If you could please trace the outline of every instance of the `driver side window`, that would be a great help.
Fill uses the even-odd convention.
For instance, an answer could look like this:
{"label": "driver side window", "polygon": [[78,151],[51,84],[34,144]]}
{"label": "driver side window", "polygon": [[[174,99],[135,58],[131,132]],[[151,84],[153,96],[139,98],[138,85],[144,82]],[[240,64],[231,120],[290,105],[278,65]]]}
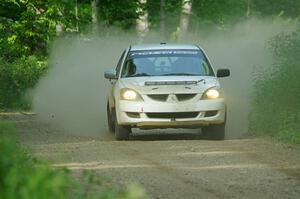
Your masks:
{"label": "driver side window", "polygon": [[125,64],[123,68],[121,76],[123,77],[132,76],[136,73],[136,69],[137,69],[136,65],[134,64],[132,59],[128,59]]}

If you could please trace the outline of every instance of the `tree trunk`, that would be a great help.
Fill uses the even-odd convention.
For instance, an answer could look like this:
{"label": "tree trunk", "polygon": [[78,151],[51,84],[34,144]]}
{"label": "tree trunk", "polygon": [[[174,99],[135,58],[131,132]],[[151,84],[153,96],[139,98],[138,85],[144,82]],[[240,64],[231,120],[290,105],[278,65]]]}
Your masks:
{"label": "tree trunk", "polygon": [[[139,36],[139,39],[141,42],[149,30],[148,25],[148,14],[145,10],[145,14],[144,12],[142,16],[141,14],[138,19],[136,21],[136,29]],[[140,4],[141,4],[145,5],[147,2],[147,0],[139,0]],[[139,11],[143,8],[138,8],[138,12]]]}
{"label": "tree trunk", "polygon": [[182,3],[182,9],[180,19],[179,37],[179,41],[181,41],[185,39],[188,32],[189,20],[191,12],[192,4],[192,2],[185,0],[183,0]]}
{"label": "tree trunk", "polygon": [[79,32],[79,24],[78,9],[78,2],[79,1],[75,0],[75,10],[76,24],[76,31]]}
{"label": "tree trunk", "polygon": [[59,37],[63,37],[64,35],[64,29],[63,25],[59,22],[57,23],[55,29],[56,27],[56,36]]}
{"label": "tree trunk", "polygon": [[160,28],[162,36],[165,37],[165,0],[161,0],[160,3],[160,21],[161,19],[160,24]]}
{"label": "tree trunk", "polygon": [[250,4],[251,4],[251,0],[247,0],[247,11],[246,16],[249,17],[251,13]]}
{"label": "tree trunk", "polygon": [[[56,28],[55,26],[56,30],[56,36],[59,37],[63,37],[64,35],[64,28],[63,24],[59,21],[56,22]],[[63,16],[63,12],[59,9],[58,11],[58,15],[61,17]]]}
{"label": "tree trunk", "polygon": [[96,33],[99,33],[99,28],[98,13],[98,9],[97,4],[98,6],[98,0],[91,0],[92,16],[93,31]]}

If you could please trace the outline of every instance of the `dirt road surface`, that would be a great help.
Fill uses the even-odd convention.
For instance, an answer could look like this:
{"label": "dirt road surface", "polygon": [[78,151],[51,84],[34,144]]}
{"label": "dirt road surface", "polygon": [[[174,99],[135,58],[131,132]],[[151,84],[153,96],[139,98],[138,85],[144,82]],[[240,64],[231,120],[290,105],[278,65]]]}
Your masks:
{"label": "dirt road surface", "polygon": [[86,169],[95,171],[98,175],[110,176],[113,182],[121,186],[136,182],[140,184],[151,198],[281,198],[300,198],[300,149],[270,140],[250,138],[220,141],[201,140],[197,134],[182,130],[172,131],[153,131],[145,135],[138,135],[132,136],[130,141],[114,141],[113,136],[107,133],[103,133],[98,136],[78,136],[64,133],[57,128],[37,122],[34,116],[21,116],[23,117],[3,118],[16,121],[19,134],[20,143],[31,150],[34,156],[49,161],[54,167],[67,167],[75,172],[79,172]]}

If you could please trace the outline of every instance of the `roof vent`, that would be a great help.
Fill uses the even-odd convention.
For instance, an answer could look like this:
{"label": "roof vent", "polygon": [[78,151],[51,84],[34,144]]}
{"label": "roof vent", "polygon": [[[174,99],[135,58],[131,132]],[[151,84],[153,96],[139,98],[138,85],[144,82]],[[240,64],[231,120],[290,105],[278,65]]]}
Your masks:
{"label": "roof vent", "polygon": [[164,45],[166,44],[166,42],[162,42],[159,44]]}

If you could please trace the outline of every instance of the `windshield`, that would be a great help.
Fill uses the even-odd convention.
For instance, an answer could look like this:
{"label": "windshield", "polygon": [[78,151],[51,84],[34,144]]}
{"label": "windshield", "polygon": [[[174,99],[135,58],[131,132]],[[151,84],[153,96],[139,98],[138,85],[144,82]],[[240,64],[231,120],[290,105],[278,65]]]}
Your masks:
{"label": "windshield", "polygon": [[134,51],[130,52],[123,68],[121,76],[124,77],[153,76],[215,76],[207,60],[203,54],[200,50],[149,50],[147,51]]}

